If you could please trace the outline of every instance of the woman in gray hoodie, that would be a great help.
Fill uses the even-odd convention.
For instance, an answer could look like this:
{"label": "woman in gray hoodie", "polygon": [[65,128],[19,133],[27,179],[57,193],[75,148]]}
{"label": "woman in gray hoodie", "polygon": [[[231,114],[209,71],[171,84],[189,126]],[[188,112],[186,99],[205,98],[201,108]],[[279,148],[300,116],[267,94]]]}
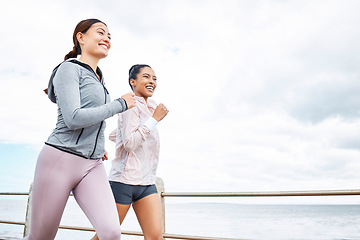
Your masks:
{"label": "woman in gray hoodie", "polygon": [[46,142],[38,158],[35,173],[33,186],[31,228],[30,233],[25,239],[30,240],[47,240],[54,239],[68,198],[71,192],[102,240],[119,240],[121,235],[119,220],[117,214],[115,202],[110,188],[102,161],[106,157],[104,145],[104,140],[105,119],[130,108],[135,105],[134,93],[128,93],[119,98],[111,101],[105,85],[102,73],[98,66],[99,60],[106,57],[111,46],[111,36],[106,24],[96,19],[89,19],[79,22],[75,29],[73,36],[74,48],[65,57],[65,61],[58,65],[53,71],[46,92],[51,101],[58,105],[58,114],[56,126]]}

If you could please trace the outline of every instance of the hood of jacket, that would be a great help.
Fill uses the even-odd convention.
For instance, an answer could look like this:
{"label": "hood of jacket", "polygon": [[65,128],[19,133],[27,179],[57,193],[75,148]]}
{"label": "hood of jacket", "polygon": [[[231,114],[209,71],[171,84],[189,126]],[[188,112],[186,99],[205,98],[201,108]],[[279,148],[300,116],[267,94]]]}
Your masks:
{"label": "hood of jacket", "polygon": [[[68,61],[66,62],[71,62],[75,64],[77,64],[93,72],[94,72],[92,68],[87,64],[84,63],[80,61],[75,58],[71,58],[71,59],[66,60],[61,63],[54,68],[50,77],[48,85],[47,94],[49,99],[54,103],[56,103],[56,97],[54,91],[53,80],[59,67],[63,62]],[[100,77],[101,80],[102,78],[102,73],[99,67],[97,67],[96,71],[97,73]]]}

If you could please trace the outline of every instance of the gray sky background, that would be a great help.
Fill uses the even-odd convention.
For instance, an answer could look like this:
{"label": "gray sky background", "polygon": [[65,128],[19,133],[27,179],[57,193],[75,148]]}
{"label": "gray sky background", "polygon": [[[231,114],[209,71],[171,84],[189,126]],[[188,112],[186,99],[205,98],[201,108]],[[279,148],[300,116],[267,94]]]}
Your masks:
{"label": "gray sky background", "polygon": [[[170,108],[170,114],[158,125],[161,139],[161,157],[157,174],[165,181],[167,191],[254,191],[340,189],[360,189],[360,94],[359,71],[360,61],[359,0],[275,1],[98,1],[29,1],[21,0],[2,3],[0,9],[1,30],[0,35],[0,85],[0,145],[2,153],[2,183],[0,187],[12,186],[19,189],[31,183],[37,153],[56,124],[56,106],[50,102],[42,91],[46,87],[52,70],[72,48],[72,34],[77,22],[87,18],[98,18],[107,24],[112,35],[112,47],[108,57],[100,62],[112,99],[130,91],[127,81],[128,69],[135,63],[145,63],[152,66],[158,78],[158,87],[153,98]],[[360,202],[359,198],[334,198],[326,200],[332,202]],[[107,135],[116,127],[116,117],[107,120]],[[114,143],[107,141],[110,158],[114,157]],[[13,159],[14,152],[24,156]],[[109,170],[111,162],[104,163]]]}

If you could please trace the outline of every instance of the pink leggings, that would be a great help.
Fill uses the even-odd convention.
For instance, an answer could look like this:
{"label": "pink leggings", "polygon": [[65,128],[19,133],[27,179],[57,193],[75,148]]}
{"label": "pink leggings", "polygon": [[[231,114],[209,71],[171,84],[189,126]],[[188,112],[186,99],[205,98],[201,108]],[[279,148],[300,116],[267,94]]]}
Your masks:
{"label": "pink leggings", "polygon": [[31,225],[30,235],[25,238],[27,240],[50,240],[54,239],[57,232],[64,209],[70,193],[72,191],[77,202],[88,218],[96,231],[100,240],[119,240],[121,235],[119,219],[113,195],[111,191],[105,170],[101,159],[97,160],[86,159],[75,155],[64,152],[50,146],[45,145],[38,158],[33,185]]}

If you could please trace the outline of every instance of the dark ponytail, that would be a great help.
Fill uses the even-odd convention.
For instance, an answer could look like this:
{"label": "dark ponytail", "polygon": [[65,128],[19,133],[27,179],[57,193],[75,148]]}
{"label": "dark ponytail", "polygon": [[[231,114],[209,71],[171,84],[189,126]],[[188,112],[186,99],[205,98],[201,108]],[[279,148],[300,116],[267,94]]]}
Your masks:
{"label": "dark ponytail", "polygon": [[80,53],[81,55],[81,50],[80,45],[78,41],[76,36],[78,32],[85,33],[86,33],[91,26],[96,23],[100,22],[107,26],[105,23],[97,19],[87,19],[79,22],[76,27],[73,34],[73,40],[74,46],[72,50],[67,54],[65,55],[64,60],[66,60],[70,58],[76,58]]}
{"label": "dark ponytail", "polygon": [[129,84],[132,90],[133,88],[130,82],[131,79],[135,79],[136,81],[137,77],[137,74],[139,74],[140,70],[141,69],[145,67],[147,67],[152,68],[148,65],[144,64],[136,64],[132,66],[129,71]]}
{"label": "dark ponytail", "polygon": [[72,50],[67,54],[65,55],[64,60],[66,60],[70,58],[75,58],[81,53],[81,49],[79,52],[75,46],[74,46]]}

